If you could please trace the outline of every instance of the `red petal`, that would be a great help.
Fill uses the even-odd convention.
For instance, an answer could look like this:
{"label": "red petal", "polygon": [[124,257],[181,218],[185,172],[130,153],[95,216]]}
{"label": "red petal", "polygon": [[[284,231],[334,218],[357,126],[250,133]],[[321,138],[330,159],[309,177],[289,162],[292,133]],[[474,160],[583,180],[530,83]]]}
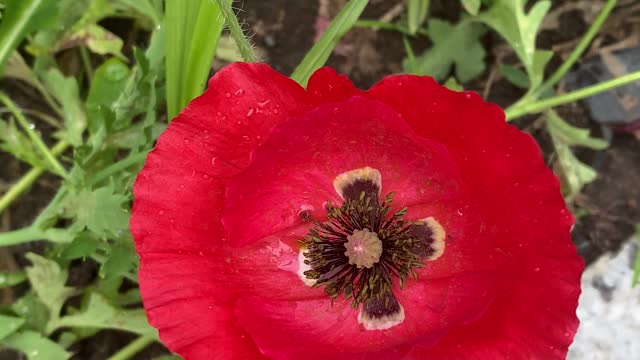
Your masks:
{"label": "red petal", "polygon": [[558,181],[544,163],[538,146],[530,136],[505,123],[503,113],[498,107],[486,103],[474,93],[457,93],[441,87],[430,79],[410,76],[388,77],[368,92],[365,96],[387,103],[404,116],[418,134],[443,143],[459,165],[465,188],[476,199],[482,202],[483,216],[493,223],[495,258],[500,257],[507,261],[501,292],[487,314],[473,324],[456,329],[431,351],[420,352],[421,356],[467,357],[492,359],[506,356],[543,359],[564,358],[579,323],[575,315],[583,263],[577,255],[569,235],[573,220],[561,196]]}
{"label": "red petal", "polygon": [[441,207],[459,196],[457,168],[441,145],[415,136],[400,117],[387,106],[358,97],[354,97],[343,103],[322,105],[301,117],[292,119],[275,128],[267,141],[253,153],[251,165],[228,182],[223,222],[229,233],[230,241],[242,245],[252,242],[265,236],[284,231],[288,228],[305,224],[300,214],[305,211],[317,219],[324,219],[326,202],[341,204],[341,200],[333,187],[335,177],[344,172],[368,166],[379,170],[382,175],[382,195],[395,191],[393,206],[397,209],[422,204],[435,204],[422,217],[443,215],[450,212]]}
{"label": "red petal", "polygon": [[[265,65],[237,63],[221,69],[210,81],[208,90],[189,104],[160,137],[137,180],[134,189],[135,200],[131,222],[131,228],[141,260],[140,286],[151,323],[160,330],[160,335],[170,349],[190,359],[204,359],[216,355],[208,351],[217,344],[223,344],[227,351],[234,351],[240,340],[231,311],[232,305],[212,307],[208,296],[220,297],[228,288],[215,285],[215,270],[210,266],[221,261],[217,251],[227,236],[220,221],[227,179],[239,172],[248,164],[250,154],[266,137],[271,128],[288,117],[302,112],[307,108],[305,91],[291,80],[275,72]],[[239,351],[243,359],[245,353],[257,353],[250,347]],[[199,254],[203,254],[202,261],[195,261]]]}

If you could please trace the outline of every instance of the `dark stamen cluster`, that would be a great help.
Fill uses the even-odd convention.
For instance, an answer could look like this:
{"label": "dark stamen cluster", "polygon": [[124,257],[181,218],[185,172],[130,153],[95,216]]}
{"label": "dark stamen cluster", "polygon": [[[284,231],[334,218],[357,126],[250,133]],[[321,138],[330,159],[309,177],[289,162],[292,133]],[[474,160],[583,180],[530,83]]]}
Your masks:
{"label": "dark stamen cluster", "polygon": [[[347,299],[352,298],[352,306],[357,307],[359,303],[387,302],[394,298],[391,290],[394,276],[398,278],[401,286],[408,275],[417,276],[413,268],[421,266],[418,249],[423,248],[424,238],[417,235],[413,229],[416,223],[403,220],[406,208],[389,215],[393,194],[388,194],[381,205],[377,197],[362,191],[359,197],[348,197],[339,208],[330,204],[326,207],[328,213],[326,222],[316,222],[308,234],[301,240],[305,248],[305,262],[311,269],[304,272],[305,277],[316,280],[315,286],[325,286],[325,292],[333,299],[343,293]],[[349,263],[349,259],[345,254],[345,245],[348,236],[356,230],[366,229],[376,233],[383,245],[383,251],[378,262],[370,268],[360,268]],[[394,304],[384,304],[389,307]]]}

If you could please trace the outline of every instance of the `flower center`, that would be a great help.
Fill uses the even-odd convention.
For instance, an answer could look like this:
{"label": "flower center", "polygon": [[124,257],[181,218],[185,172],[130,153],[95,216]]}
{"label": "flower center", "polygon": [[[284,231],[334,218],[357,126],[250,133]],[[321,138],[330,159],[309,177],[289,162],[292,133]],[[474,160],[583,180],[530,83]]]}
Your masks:
{"label": "flower center", "polygon": [[371,268],[374,264],[378,262],[382,253],[382,241],[378,238],[376,233],[370,231],[366,228],[361,230],[354,230],[352,234],[347,237],[347,241],[344,245],[346,249],[345,254],[349,260],[349,264],[356,265],[357,268]]}
{"label": "flower center", "polygon": [[323,286],[327,295],[334,299],[342,294],[351,299],[354,309],[363,303],[357,320],[368,330],[386,329],[399,324],[404,320],[404,310],[393,294],[393,281],[397,278],[401,289],[409,276],[416,278],[415,268],[422,266],[422,261],[436,260],[443,252],[445,233],[441,225],[432,217],[419,221],[404,221],[406,208],[391,214],[392,192],[381,203],[379,197],[381,186],[381,175],[377,170],[366,167],[341,174],[334,180],[334,187],[344,200],[341,206],[327,205],[327,221],[316,222],[307,235],[301,240],[303,251],[306,283],[316,287]]}

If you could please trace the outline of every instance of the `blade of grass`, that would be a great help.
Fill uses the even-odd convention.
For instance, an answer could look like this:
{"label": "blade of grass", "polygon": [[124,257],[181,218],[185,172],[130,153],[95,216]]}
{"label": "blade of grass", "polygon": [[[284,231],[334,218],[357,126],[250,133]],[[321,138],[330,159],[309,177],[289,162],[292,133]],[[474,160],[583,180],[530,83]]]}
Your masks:
{"label": "blade of grass", "polygon": [[166,55],[167,95],[168,117],[173,118],[191,100],[203,92],[217,45],[224,23],[219,7],[212,0],[167,0],[165,24],[166,28]]}
{"label": "blade of grass", "polygon": [[408,21],[408,25],[410,34],[415,34],[422,24],[426,18],[428,12],[429,6],[429,0],[408,0],[407,9]]}
{"label": "blade of grass", "polygon": [[251,62],[256,62],[258,60],[253,51],[251,43],[244,33],[233,10],[232,1],[230,0],[215,0],[223,15],[227,26],[241,54],[244,61]]}
{"label": "blade of grass", "polygon": [[30,31],[35,27],[44,27],[50,25],[55,18],[56,8],[56,1],[52,0],[12,0],[5,3],[6,6],[0,26],[0,74],[2,74],[4,65],[13,51],[27,34]]}
{"label": "blade of grass", "polygon": [[339,13],[329,26],[321,37],[306,55],[302,61],[296,68],[290,77],[305,87],[309,78],[313,72],[325,64],[337,43],[344,34],[353,27],[364,9],[368,3],[368,0],[351,0]]}

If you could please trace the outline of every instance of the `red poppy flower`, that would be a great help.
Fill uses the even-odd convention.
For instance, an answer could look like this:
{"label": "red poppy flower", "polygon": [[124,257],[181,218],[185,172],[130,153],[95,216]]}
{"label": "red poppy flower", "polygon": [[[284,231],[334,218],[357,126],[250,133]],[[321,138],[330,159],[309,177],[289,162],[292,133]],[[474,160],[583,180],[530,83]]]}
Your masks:
{"label": "red poppy flower", "polygon": [[158,140],[134,186],[135,200],[131,225],[141,263],[139,279],[147,315],[167,346],[187,359],[563,359],[579,323],[575,315],[582,264],[568,235],[573,221],[561,197],[557,180],[546,166],[532,137],[505,123],[502,110],[471,92],[453,92],[422,76],[389,76],[367,91],[356,90],[349,80],[326,67],[313,74],[306,90],[263,64],[237,63],[224,68],[210,80],[208,91],[188,105]]}

